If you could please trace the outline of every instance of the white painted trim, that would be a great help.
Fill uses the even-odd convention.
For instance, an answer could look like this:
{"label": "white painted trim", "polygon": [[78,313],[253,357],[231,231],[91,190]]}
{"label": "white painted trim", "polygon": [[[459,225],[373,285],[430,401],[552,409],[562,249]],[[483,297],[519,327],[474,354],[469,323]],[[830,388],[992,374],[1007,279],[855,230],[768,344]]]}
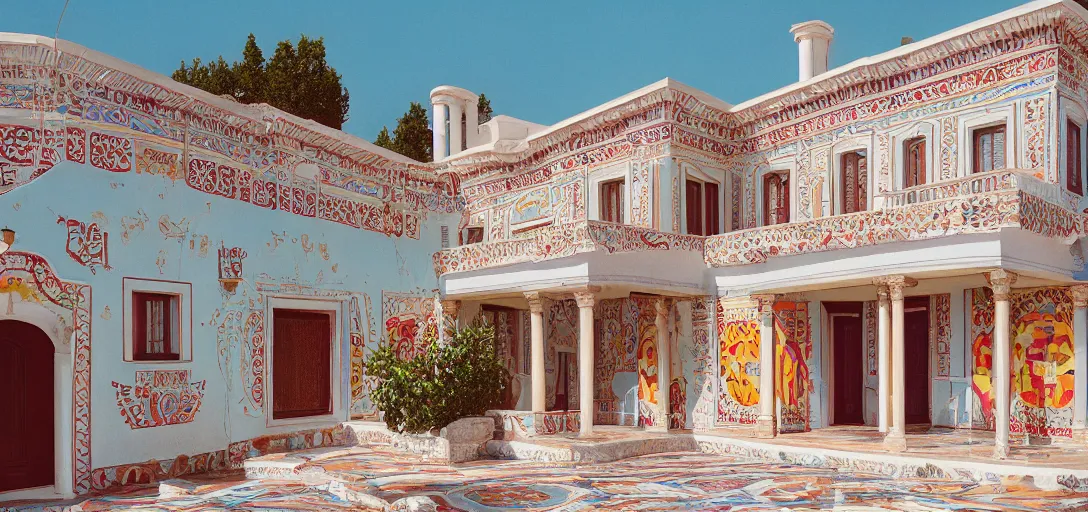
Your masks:
{"label": "white painted trim", "polygon": [[892,168],[890,174],[891,183],[889,189],[893,191],[905,189],[906,153],[904,149],[907,141],[920,137],[925,137],[926,184],[931,184],[940,180],[940,170],[936,168],[939,161],[935,158],[936,149],[941,140],[936,136],[940,133],[938,121],[920,121],[906,127],[889,132],[889,159],[892,163]]}
{"label": "white painted trim", "polygon": [[1088,115],[1083,106],[1068,96],[1059,96],[1059,111],[1058,142],[1056,146],[1058,155],[1058,186],[1063,190],[1067,190],[1067,161],[1066,156],[1067,122],[1072,121],[1080,126],[1080,153],[1081,159],[1080,166],[1082,190],[1087,186],[1085,179],[1088,157],[1085,153],[1087,148],[1085,142],[1088,137]]}
{"label": "white painted trim", "polygon": [[630,163],[624,163],[619,165],[615,165],[596,170],[590,170],[588,176],[589,187],[588,185],[587,220],[601,220],[600,203],[601,186],[606,182],[623,179],[622,193],[623,205],[622,220],[625,225],[629,222],[630,214]]}
{"label": "white painted trim", "polygon": [[842,170],[842,157],[846,152],[865,151],[866,165],[866,178],[867,182],[865,211],[872,209],[874,190],[874,167],[873,134],[865,134],[840,140],[831,147],[831,161],[829,167],[830,198],[831,210],[835,215],[843,214],[843,206],[840,200],[844,185],[841,180]]}
{"label": "white painted trim", "polygon": [[[144,364],[176,364],[182,362],[192,362],[192,283],[123,277],[122,281],[123,293],[123,361]],[[134,353],[133,313],[132,296],[134,292],[147,292],[173,295],[178,296],[178,304],[179,316],[176,327],[176,338],[178,343],[179,355],[179,360],[134,360]]]}
{"label": "white painted trim", "polygon": [[[338,300],[318,299],[310,297],[286,295],[288,296],[267,296],[265,307],[266,329],[267,342],[266,347],[265,382],[267,382],[264,407],[267,427],[292,426],[292,427],[325,425],[348,420],[344,397],[341,396],[341,350],[346,314],[347,300]],[[330,395],[332,402],[332,413],[323,415],[307,417],[283,419],[274,419],[274,354],[275,344],[274,309],[289,309],[332,313],[335,331],[331,345],[330,372]]]}
{"label": "white painted trim", "polygon": [[1017,168],[1016,161],[1020,144],[1019,133],[1015,128],[1017,120],[1017,106],[1021,103],[1015,102],[982,108],[960,114],[959,121],[958,150],[963,157],[958,159],[958,172],[957,177],[966,177],[972,174],[974,163],[974,154],[973,135],[975,130],[1001,125],[1005,125],[1005,169]]}

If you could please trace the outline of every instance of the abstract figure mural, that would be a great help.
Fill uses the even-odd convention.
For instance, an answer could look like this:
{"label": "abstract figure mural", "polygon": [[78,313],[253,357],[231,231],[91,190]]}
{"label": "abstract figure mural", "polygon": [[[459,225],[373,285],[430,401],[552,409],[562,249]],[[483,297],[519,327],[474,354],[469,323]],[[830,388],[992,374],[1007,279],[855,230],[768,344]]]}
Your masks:
{"label": "abstract figure mural", "polygon": [[56,223],[65,225],[68,231],[66,249],[69,256],[81,265],[89,268],[93,275],[96,271],[96,267],[100,266],[107,270],[111,268],[108,263],[108,233],[102,231],[98,224],[93,222],[89,224],[70,218],[59,217]]}
{"label": "abstract figure mural", "polygon": [[804,302],[788,302],[780,301],[774,305],[774,316],[776,351],[776,372],[775,379],[776,395],[781,403],[779,426],[780,432],[803,432],[809,430],[809,378],[808,361],[812,356],[808,310],[808,304]]}
{"label": "abstract figure mural", "polygon": [[720,395],[718,409],[718,422],[725,423],[754,424],[758,413],[757,407],[760,399],[759,384],[760,369],[759,365],[760,325],[757,308],[753,307],[725,309],[720,302],[717,307],[718,327],[720,342]]}
{"label": "abstract figure mural", "polygon": [[[1040,288],[1028,290],[1016,290],[1010,297],[1010,339],[1012,347],[1011,368],[1012,401],[1010,415],[1010,432],[1041,437],[1070,437],[1072,433],[1072,407],[1074,372],[1073,362],[1072,301],[1066,288]],[[973,369],[972,386],[978,404],[972,412],[972,422],[990,429],[994,428],[994,391],[992,386],[993,328],[994,309],[991,290],[984,288],[965,291],[968,300]]]}
{"label": "abstract figure mural", "polygon": [[653,299],[631,298],[638,310],[636,327],[637,337],[638,394],[639,404],[639,426],[653,426],[659,424],[659,410],[658,391],[659,387],[657,330],[654,321],[656,317],[656,311]]}

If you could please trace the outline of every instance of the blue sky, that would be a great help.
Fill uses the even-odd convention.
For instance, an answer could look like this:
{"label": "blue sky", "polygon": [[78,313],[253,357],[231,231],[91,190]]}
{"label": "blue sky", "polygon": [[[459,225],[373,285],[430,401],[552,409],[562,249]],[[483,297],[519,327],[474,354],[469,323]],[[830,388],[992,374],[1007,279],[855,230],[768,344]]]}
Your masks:
{"label": "blue sky", "polygon": [[[239,58],[247,34],[253,32],[268,59],[278,40],[304,35],[325,37],[329,62],[341,73],[351,95],[350,119],[344,130],[371,141],[383,125],[393,126],[412,100],[427,104],[430,89],[444,83],[486,93],[497,112],[548,125],[668,76],[735,104],[797,80],[797,49],[787,29],[794,23],[821,18],[836,29],[831,58],[832,67],[897,47],[903,35],[921,39],[1024,3],[1019,0],[915,0],[906,3],[883,0],[735,0],[675,2],[569,0],[507,1],[394,1],[202,0],[172,1],[132,0],[71,0],[60,31],[60,37],[169,76],[181,60],[199,56],[206,61],[223,54],[229,62]],[[0,16],[0,31],[53,35],[64,0],[33,0]]]}

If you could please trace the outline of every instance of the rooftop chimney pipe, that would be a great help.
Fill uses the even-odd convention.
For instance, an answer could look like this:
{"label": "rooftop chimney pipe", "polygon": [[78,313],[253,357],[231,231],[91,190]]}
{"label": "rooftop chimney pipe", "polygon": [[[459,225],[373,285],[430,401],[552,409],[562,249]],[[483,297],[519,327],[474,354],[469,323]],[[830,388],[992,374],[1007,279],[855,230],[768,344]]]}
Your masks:
{"label": "rooftop chimney pipe", "polygon": [[828,68],[828,60],[829,48],[833,38],[834,30],[830,25],[822,21],[814,20],[793,25],[790,31],[799,47],[799,81],[805,81],[826,72]]}

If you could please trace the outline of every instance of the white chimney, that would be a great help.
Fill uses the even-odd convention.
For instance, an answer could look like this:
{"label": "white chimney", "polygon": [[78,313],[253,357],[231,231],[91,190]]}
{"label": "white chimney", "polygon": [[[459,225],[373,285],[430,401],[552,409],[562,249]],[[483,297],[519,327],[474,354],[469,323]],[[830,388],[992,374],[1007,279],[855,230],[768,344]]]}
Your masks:
{"label": "white chimney", "polygon": [[[433,160],[438,161],[480,144],[477,97],[474,93],[458,87],[443,85],[432,90],[430,96],[432,106],[433,134]],[[461,123],[462,115],[465,116],[464,132]]]}
{"label": "white chimney", "polygon": [[805,81],[826,72],[828,68],[828,60],[829,48],[833,38],[834,30],[830,25],[822,21],[814,20],[793,25],[790,30],[799,46],[799,81]]}

